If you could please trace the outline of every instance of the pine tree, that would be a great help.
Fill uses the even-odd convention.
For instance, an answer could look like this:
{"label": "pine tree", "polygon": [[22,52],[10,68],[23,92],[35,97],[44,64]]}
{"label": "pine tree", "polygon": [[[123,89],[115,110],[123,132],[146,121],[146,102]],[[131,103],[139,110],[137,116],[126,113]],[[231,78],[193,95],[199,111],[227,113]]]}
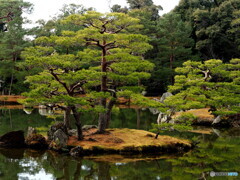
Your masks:
{"label": "pine tree", "polygon": [[[122,13],[115,13],[103,14],[91,11],[81,15],[70,15],[62,23],[73,23],[83,28],[77,32],[71,31],[63,31],[61,36],[52,36],[48,37],[44,36],[38,38],[34,41],[38,46],[29,48],[22,54],[26,61],[26,66],[30,67],[39,67],[43,70],[37,75],[27,77],[27,82],[31,84],[31,92],[24,94],[28,97],[24,102],[32,104],[50,104],[64,109],[70,107],[74,114],[80,129],[81,124],[78,112],[80,111],[93,110],[99,112],[99,132],[103,133],[109,124],[112,109],[115,104],[118,97],[134,98],[136,103],[143,104],[149,101],[140,94],[144,87],[138,86],[138,82],[142,79],[149,78],[150,74],[147,72],[153,69],[153,64],[143,59],[142,54],[152,47],[147,43],[148,38],[142,35],[129,33],[139,26],[139,20]],[[79,129],[79,139],[83,139]],[[69,51],[62,51],[65,47]]]}
{"label": "pine tree", "polygon": [[181,68],[176,68],[176,72],[180,75],[175,75],[175,82],[173,86],[169,86],[169,91],[174,93],[175,95],[170,97],[165,100],[165,103],[177,111],[182,110],[186,110],[194,108],[199,108],[210,107],[215,115],[225,115],[236,114],[240,112],[240,105],[239,107],[240,97],[239,93],[240,91],[240,84],[239,77],[240,79],[239,69],[240,59],[232,59],[229,63],[225,64],[220,60],[211,59],[202,63],[200,62],[189,61],[185,62]]}
{"label": "pine tree", "polygon": [[99,84],[99,89],[97,93],[94,93],[95,98],[93,99],[99,98],[99,103],[105,110],[105,112],[99,114],[99,132],[102,134],[109,125],[111,112],[118,96],[129,96],[133,93],[140,92],[142,88],[137,86],[140,79],[149,78],[149,73],[143,71],[149,71],[152,69],[153,65],[147,61],[142,59],[142,55],[152,47],[147,43],[148,37],[138,34],[129,33],[135,31],[139,26],[139,20],[131,17],[123,13],[110,13],[105,15],[97,12],[88,12],[83,15],[73,15],[66,18],[65,22],[73,22],[86,28],[75,33],[74,39],[78,39],[82,44],[88,46],[81,54],[84,58],[95,59],[96,69],[97,70],[104,74],[100,78],[101,84]]}
{"label": "pine tree", "polygon": [[[22,26],[24,22],[22,15],[23,11],[31,13],[31,4],[25,2],[21,1],[0,1],[0,5],[1,11],[0,16],[2,16],[10,13],[12,15],[10,16],[11,20],[7,23],[7,32],[0,32],[0,78],[5,82],[4,91],[10,95],[13,90],[15,93],[19,91],[18,86],[22,86],[22,80],[20,74],[18,77],[18,72],[15,65],[18,60],[20,60],[20,54],[23,49],[30,44],[23,37],[28,33]],[[15,86],[12,85],[14,81]],[[1,22],[4,22],[3,18]]]}

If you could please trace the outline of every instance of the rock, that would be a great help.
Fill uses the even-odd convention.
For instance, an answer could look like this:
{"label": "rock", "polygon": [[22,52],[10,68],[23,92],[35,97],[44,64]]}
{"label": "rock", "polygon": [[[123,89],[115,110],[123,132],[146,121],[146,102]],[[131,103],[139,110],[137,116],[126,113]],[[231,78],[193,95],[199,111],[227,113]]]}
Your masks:
{"label": "rock", "polygon": [[212,131],[219,137],[221,137],[221,133],[218,129],[212,128]]}
{"label": "rock", "polygon": [[95,125],[85,125],[81,128],[84,130],[88,130],[94,128],[99,128]]}
{"label": "rock", "polygon": [[58,122],[56,123],[50,127],[50,129],[47,134],[48,134],[48,140],[52,141],[54,138],[55,137],[53,137],[55,132],[60,129],[67,135],[68,135],[68,132],[66,126],[65,127],[63,122]]}
{"label": "rock", "polygon": [[58,150],[59,151],[66,148],[68,140],[68,138],[67,134],[60,129],[58,129],[55,133],[54,131],[53,138],[53,139],[49,146],[51,146],[49,147],[55,150]]}
{"label": "rock", "polygon": [[157,119],[157,123],[159,124],[167,122],[168,118],[168,115],[164,113],[160,112]]}
{"label": "rock", "polygon": [[216,117],[212,123],[213,124],[217,124],[221,122],[221,116],[220,115]]}
{"label": "rock", "polygon": [[165,94],[164,92],[160,99],[160,102],[164,103],[164,100],[168,97],[173,95],[173,94],[169,92],[165,92]]}
{"label": "rock", "polygon": [[36,129],[32,127],[28,127],[27,137],[33,134],[36,134],[37,133]]}
{"label": "rock", "polygon": [[30,115],[32,113],[33,109],[34,108],[24,108],[23,110],[26,114]]}
{"label": "rock", "polygon": [[82,156],[84,151],[82,147],[81,146],[77,146],[73,148],[72,148],[70,152],[70,155],[73,156],[77,157]]}
{"label": "rock", "polygon": [[149,108],[149,110],[152,114],[156,115],[154,114],[159,114],[160,112],[158,109],[154,108]]}
{"label": "rock", "polygon": [[68,135],[71,136],[77,136],[77,129],[70,129],[72,130],[68,130]]}
{"label": "rock", "polygon": [[26,143],[28,147],[36,149],[47,149],[48,147],[47,141],[46,141],[45,137],[44,137],[40,134],[32,134],[30,135],[26,138],[25,143]]}
{"label": "rock", "polygon": [[44,116],[53,115],[54,113],[54,111],[50,108],[44,108],[42,107],[38,109],[40,115]]}
{"label": "rock", "polygon": [[25,147],[26,144],[25,143],[24,132],[21,130],[17,131],[15,131],[9,132],[0,137],[0,147],[10,147],[14,148]]}

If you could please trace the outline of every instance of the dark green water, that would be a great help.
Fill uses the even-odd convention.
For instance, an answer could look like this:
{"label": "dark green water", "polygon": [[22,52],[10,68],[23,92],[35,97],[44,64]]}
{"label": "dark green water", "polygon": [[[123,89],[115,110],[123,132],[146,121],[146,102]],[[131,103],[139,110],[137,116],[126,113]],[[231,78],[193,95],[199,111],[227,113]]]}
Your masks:
{"label": "dark green water", "polygon": [[[0,149],[0,180],[13,180],[17,179],[24,180],[33,180],[37,179],[44,180],[50,180],[54,179],[69,180],[81,179],[88,180],[94,179],[105,180],[115,179],[128,180],[138,180],[171,179],[175,180],[208,179],[240,179],[240,175],[232,177],[224,175],[216,177],[211,177],[209,172],[235,172],[240,173],[240,129],[222,129],[214,131],[211,135],[191,133],[176,133],[172,132],[164,133],[175,136],[199,141],[198,147],[191,151],[181,156],[167,155],[160,157],[128,157],[121,159],[117,156],[114,158],[110,156],[98,157],[90,157],[95,159],[94,160],[87,157],[84,159],[78,159],[62,154],[60,154],[50,151],[41,152],[27,149]],[[40,115],[36,110],[30,115],[25,114],[22,110],[0,110],[0,134],[13,130],[17,130],[21,129],[26,130],[28,126],[47,128],[54,120]],[[121,109],[119,112],[113,115],[112,127],[149,129],[152,123],[156,121],[156,116],[151,114],[148,110],[143,111],[132,109]],[[92,114],[90,115],[84,115],[84,124],[92,124],[96,123],[96,116]]]}

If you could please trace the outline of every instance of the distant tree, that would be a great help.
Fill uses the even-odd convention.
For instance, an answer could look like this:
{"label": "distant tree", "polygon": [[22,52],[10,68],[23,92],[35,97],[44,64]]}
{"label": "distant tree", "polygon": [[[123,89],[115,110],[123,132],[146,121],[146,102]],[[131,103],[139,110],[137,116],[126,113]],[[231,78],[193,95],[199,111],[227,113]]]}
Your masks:
{"label": "distant tree", "polygon": [[[158,19],[160,18],[159,13],[162,9],[162,7],[160,6],[155,5],[152,0],[148,1],[144,0],[132,0],[127,2],[129,5],[129,10],[128,14],[133,17],[136,18],[140,19],[140,24],[144,27],[138,31],[140,33],[149,37],[150,41],[149,42],[153,47],[152,49],[147,52],[144,56],[145,58],[150,60],[155,64],[156,64],[154,60],[156,57],[158,53],[157,45],[157,41],[158,41],[156,37],[157,35],[157,27],[156,29]],[[147,91],[149,96],[153,92],[152,87],[152,79],[149,80],[140,82],[146,86],[147,86]],[[150,75],[153,77],[154,75],[155,74]],[[157,68],[156,66],[155,71]]]}
{"label": "distant tree", "polygon": [[231,24],[235,18],[234,14],[236,10],[240,9],[240,2],[237,0],[216,0],[212,1],[200,0],[181,0],[179,4],[174,11],[180,14],[183,20],[191,23],[193,30],[192,34],[192,38],[195,40],[196,48],[201,54],[202,59],[206,60],[212,58],[217,59],[221,59],[226,62],[233,58],[238,58],[240,54],[239,53],[238,46],[234,38],[233,34],[229,33],[229,29],[231,29]]}
{"label": "distant tree", "polygon": [[155,68],[150,79],[146,82],[148,86],[146,90],[155,93],[158,95],[162,93],[167,91],[167,86],[174,83],[174,79],[173,78],[175,74],[174,69],[177,67],[181,66],[183,62],[187,60],[192,58],[192,51],[194,44],[194,40],[190,37],[192,30],[190,24],[186,23],[182,21],[180,15],[173,12],[171,12],[159,18],[157,22],[157,31],[155,35],[155,47],[156,51],[154,57],[152,57],[152,61],[155,65]]}
{"label": "distant tree", "polygon": [[147,10],[151,11],[153,20],[155,19],[155,20],[159,17],[158,12],[158,11],[163,9],[161,8],[163,7],[155,5],[152,0],[127,0],[127,4],[128,3],[130,7],[128,8],[133,9],[149,9]]}
{"label": "distant tree", "polygon": [[126,7],[121,7],[121,5],[116,4],[111,7],[111,12],[115,12],[126,13],[128,12],[128,8],[125,6]]}
{"label": "distant tree", "polygon": [[[159,64],[165,64],[165,63],[169,64],[169,68],[173,71],[173,69],[181,65],[183,61],[189,59],[192,53],[193,40],[190,37],[192,29],[191,28],[189,24],[183,22],[181,19],[180,15],[173,13],[168,13],[159,19],[157,29],[158,27],[157,37],[158,35],[159,60],[160,58],[161,63]],[[173,83],[172,79],[170,81]],[[172,74],[174,73],[169,73]]]}
{"label": "distant tree", "polygon": [[240,50],[240,27],[239,29],[240,25],[240,10],[237,10],[233,12],[234,17],[231,22],[231,29],[227,32],[230,32],[232,34],[234,41],[237,45],[238,46],[238,50]]}
{"label": "distant tree", "polygon": [[62,8],[59,11],[58,15],[47,21],[41,19],[36,22],[39,25],[31,29],[32,33],[32,35],[36,37],[46,36],[57,35],[59,36],[63,30],[65,30],[78,31],[81,27],[75,25],[70,23],[66,24],[62,24],[60,21],[64,18],[70,15],[75,14],[82,14],[84,13],[91,8],[88,9],[81,5],[71,4],[64,4]]}
{"label": "distant tree", "polygon": [[[7,16],[7,31],[1,31],[0,34],[0,79],[4,81],[3,93],[11,95],[12,91],[15,93],[18,93],[23,85],[22,82],[23,80],[21,75],[17,70],[15,63],[20,60],[20,54],[23,49],[31,43],[24,39],[25,35],[27,35],[27,30],[23,28],[24,20],[22,16],[23,11],[30,13],[32,9],[32,4],[28,3],[21,0],[17,1],[6,1],[0,0],[0,17]],[[1,23],[5,23],[6,19],[0,19]]]}
{"label": "distant tree", "polygon": [[213,60],[208,60],[203,63],[199,62],[189,61],[185,62],[181,68],[176,68],[176,72],[180,75],[175,75],[175,82],[173,86],[169,86],[169,91],[175,94],[174,96],[168,97],[165,101],[166,104],[177,111],[182,110],[186,110],[194,108],[198,108],[211,107],[211,109],[215,115],[219,114],[224,115],[236,114],[240,112],[240,108],[239,104],[240,100],[240,81],[239,83],[240,76],[239,71],[240,59],[232,59],[229,63],[225,64],[220,60],[211,59]]}

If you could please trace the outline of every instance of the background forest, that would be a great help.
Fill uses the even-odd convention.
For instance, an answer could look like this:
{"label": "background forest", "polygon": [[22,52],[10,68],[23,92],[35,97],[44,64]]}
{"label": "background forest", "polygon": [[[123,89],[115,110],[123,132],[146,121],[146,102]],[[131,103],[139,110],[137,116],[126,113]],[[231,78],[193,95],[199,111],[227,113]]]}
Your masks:
{"label": "background forest", "polygon": [[[210,59],[220,59],[225,63],[229,63],[231,59],[240,57],[240,0],[181,0],[178,6],[170,12],[162,16],[158,16],[163,7],[154,4],[152,0],[127,0],[129,7],[122,7],[116,4],[112,6],[111,12],[120,12],[125,13],[134,18],[139,18],[143,28],[132,29],[132,34],[140,34],[148,36],[150,45],[153,47],[144,54],[142,58],[148,60],[154,64],[154,68],[151,72],[151,78],[147,80],[142,80],[137,83],[146,87],[147,96],[158,96],[167,91],[169,85],[174,85],[175,68],[182,67],[183,63],[188,60],[203,62]],[[30,39],[42,37],[60,36],[62,31],[67,30],[76,32],[82,28],[82,27],[69,23],[61,23],[62,20],[72,14],[84,14],[86,11],[94,9],[87,9],[80,5],[72,4],[66,5],[60,10],[58,15],[48,21],[38,20],[38,26],[27,30],[23,25],[29,22],[21,16],[23,12],[31,13],[34,10],[32,4],[22,1],[8,1],[0,0],[0,21],[1,25],[0,40],[0,90],[2,95],[20,94],[29,90],[29,84],[24,82],[26,76],[33,75],[41,70],[37,67],[27,68],[22,64],[25,60],[21,54],[25,48],[36,46],[36,42]],[[69,47],[66,42],[65,47],[61,46],[56,50],[60,52],[73,53],[78,50],[76,47]]]}

